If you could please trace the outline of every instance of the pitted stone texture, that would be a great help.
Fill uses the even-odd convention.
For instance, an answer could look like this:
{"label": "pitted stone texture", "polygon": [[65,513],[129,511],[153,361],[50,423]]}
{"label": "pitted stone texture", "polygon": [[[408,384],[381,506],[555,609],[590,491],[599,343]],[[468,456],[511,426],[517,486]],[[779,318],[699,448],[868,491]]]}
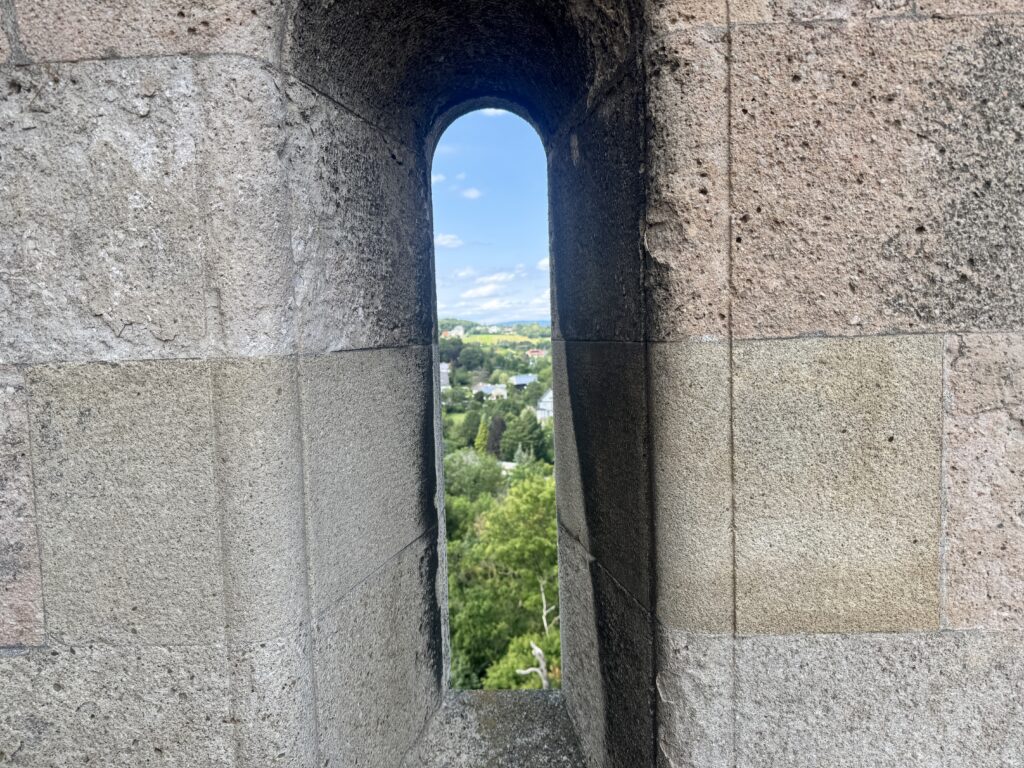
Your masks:
{"label": "pitted stone texture", "polygon": [[296,350],[296,324],[293,281],[296,268],[292,258],[284,151],[285,98],[273,71],[247,58],[218,56],[203,59],[196,67],[202,79],[205,119],[203,137],[203,211],[207,219],[205,252],[210,353],[227,356],[283,355]]}
{"label": "pitted stone texture", "polygon": [[733,628],[733,577],[730,376],[729,345],[722,342],[681,342],[650,345],[648,353],[657,584],[657,616],[661,625],[698,632],[730,632]]}
{"label": "pitted stone texture", "polygon": [[15,768],[61,768],[84,765],[123,768],[154,766],[181,768],[232,768],[234,764],[226,658],[222,649],[197,646],[173,648],[153,647],[128,649],[97,645],[93,646],[57,646],[10,656],[0,655],[0,761]]}
{"label": "pitted stone texture", "polygon": [[831,21],[842,21],[861,18],[877,18],[891,16],[910,16],[914,10],[914,0],[737,0],[730,5],[731,21],[736,22]]}
{"label": "pitted stone texture", "polygon": [[1019,0],[916,0],[918,12],[922,14],[941,16],[954,16],[960,14],[974,14],[1012,12],[1020,12],[1022,8]]}
{"label": "pitted stone texture", "polygon": [[647,454],[644,345],[633,343],[555,342],[553,352],[555,405],[560,416],[555,423],[555,445],[559,457],[556,489],[560,522],[641,604],[650,605],[650,555],[651,541]]}
{"label": "pitted stone texture", "polygon": [[230,641],[251,643],[294,632],[308,613],[297,363],[293,358],[266,358],[211,362],[213,387],[212,391],[216,438],[218,496],[222,519],[228,607],[227,624]]}
{"label": "pitted stone texture", "polygon": [[726,24],[728,5],[726,0],[647,0],[647,17],[650,39],[655,39],[664,35],[685,30],[697,25],[705,25],[722,26]]}
{"label": "pitted stone texture", "polygon": [[737,628],[740,633],[848,632],[935,629],[938,625],[942,338],[935,335],[850,339],[743,342],[734,347],[734,393],[737,580]]}
{"label": "pitted stone texture", "polygon": [[1024,23],[1013,16],[954,21],[885,21],[864,25],[795,25],[739,26],[734,33],[733,97],[734,267],[734,328],[741,338],[827,333],[831,335],[896,330],[994,330],[1019,326],[1024,320],[1024,223],[1018,205],[1024,190],[1024,156],[1020,127],[1024,122]]}
{"label": "pitted stone texture", "polygon": [[434,591],[437,557],[435,532],[431,530],[378,569],[315,621],[315,661],[319,714],[321,757],[325,764],[374,768],[394,768],[414,745],[441,702],[443,684],[439,608]]}
{"label": "pitted stone texture", "polygon": [[658,638],[657,686],[659,729],[659,746],[658,765],[664,768],[677,768],[683,766],[706,768],[734,768],[733,725],[733,640],[731,636],[695,634],[660,628]]}
{"label": "pitted stone texture", "polygon": [[43,579],[49,635],[59,642],[74,643],[101,641],[118,645],[211,643],[222,640],[224,630],[223,581],[220,532],[214,485],[214,435],[210,403],[210,369],[202,362],[159,361],[146,363],[37,366],[29,369],[34,475],[43,559]]}
{"label": "pitted stone texture", "polygon": [[946,351],[945,469],[947,501],[946,528],[946,620],[950,627],[1024,628],[1024,336],[1006,334],[950,336]]}
{"label": "pitted stone texture", "polygon": [[575,724],[583,753],[590,765],[626,768],[651,764],[653,743],[652,638],[652,616],[593,559],[564,528],[559,531],[560,604],[562,608],[563,684],[569,714]]}
{"label": "pitted stone texture", "polygon": [[549,191],[552,222],[551,235],[554,334],[557,339],[599,341],[637,341],[643,337],[642,255],[639,237],[642,215],[642,110],[641,91],[635,78],[626,78],[597,104],[587,120],[549,148]]}
{"label": "pitted stone texture", "polygon": [[432,336],[431,228],[426,176],[422,161],[379,131],[295,80],[288,83],[287,144],[286,151],[291,199],[292,243],[297,269],[296,297],[301,311],[300,338],[303,352],[308,354],[341,350],[430,343]]}
{"label": "pitted stone texture", "polygon": [[185,3],[168,0],[32,0],[16,3],[21,36],[32,61],[46,62],[123,57],[157,56],[178,53],[239,53],[271,61],[278,59],[285,6],[284,0],[201,0]]}
{"label": "pitted stone texture", "polygon": [[316,764],[316,714],[309,638],[304,633],[231,650],[229,654],[232,673],[233,718],[236,726],[236,767],[241,768],[265,768],[272,765],[284,768],[307,768]]}
{"label": "pitted stone texture", "polygon": [[1024,757],[1024,654],[1019,633],[945,633],[933,634],[819,635],[776,638],[744,638],[737,640],[737,766],[744,768],[783,765],[793,768],[900,768],[911,765],[993,768],[1020,764]]}
{"label": "pitted stone texture", "polygon": [[647,148],[649,180],[644,238],[650,259],[646,274],[650,337],[655,340],[704,335],[725,336],[728,331],[729,271],[727,71],[723,28],[701,28],[667,37],[647,52],[648,96],[648,139]]}
{"label": "pitted stone texture", "polygon": [[433,423],[431,351],[428,346],[395,349],[355,351],[303,358],[300,371],[305,465],[308,540],[313,606],[318,615],[331,608],[359,583],[435,524],[434,494]]}
{"label": "pitted stone texture", "polygon": [[33,497],[28,402],[24,379],[16,368],[0,366],[0,647],[41,645],[44,640],[42,592],[39,551]]}
{"label": "pitted stone texture", "polygon": [[193,64],[183,58],[19,69],[6,72],[7,97],[0,102],[0,133],[4,134],[0,173],[5,192],[0,198],[0,242],[5,278],[0,295],[0,361],[21,362],[126,357],[167,357],[193,350],[205,335],[203,256],[203,211],[196,192],[203,179],[198,147],[204,130],[200,87]]}
{"label": "pitted stone texture", "polygon": [[451,693],[416,747],[403,762],[404,768],[478,768],[482,766],[529,766],[533,768],[584,768],[585,764],[575,739],[574,727],[566,712],[564,700],[559,692],[521,691],[460,691]]}

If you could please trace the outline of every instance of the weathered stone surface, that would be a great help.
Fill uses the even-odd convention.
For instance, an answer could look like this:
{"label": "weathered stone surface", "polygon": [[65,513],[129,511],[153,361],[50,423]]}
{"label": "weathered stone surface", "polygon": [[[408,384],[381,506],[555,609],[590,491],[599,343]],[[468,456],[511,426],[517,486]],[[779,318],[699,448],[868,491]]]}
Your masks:
{"label": "weathered stone surface", "polygon": [[1019,335],[989,334],[950,337],[946,347],[945,471],[947,502],[946,525],[946,621],[950,627],[1024,628],[1024,337]]}
{"label": "weathered stone surface", "polygon": [[194,65],[185,58],[12,69],[5,74],[7,97],[0,101],[0,132],[3,136],[0,177],[5,192],[0,198],[0,250],[4,279],[0,303],[0,361],[17,362],[175,356],[194,351],[205,335],[203,248],[203,211],[196,191],[202,180],[199,146],[203,130],[201,95]]}
{"label": "weathered stone surface", "polygon": [[893,330],[990,330],[1019,326],[1024,316],[1024,223],[1018,204],[1024,190],[1024,152],[1020,151],[1024,113],[1024,26],[1015,16],[984,19],[879,22],[866,25],[770,25],[735,29],[733,77],[734,329],[742,337],[788,336],[815,333],[846,334]]}
{"label": "weathered stone surface", "polygon": [[437,565],[434,532],[428,532],[370,575],[334,607],[322,613],[315,623],[315,660],[322,760],[331,765],[394,768],[414,745],[441,702],[443,678],[438,607],[433,588]]}
{"label": "weathered stone surface", "polygon": [[933,335],[850,339],[744,342],[734,348],[734,412],[737,578],[737,630],[742,633],[893,631],[938,628],[942,338]]}
{"label": "weathered stone surface", "polygon": [[914,10],[913,0],[736,0],[730,7],[732,21],[747,22],[846,20],[854,18],[876,18],[890,16],[909,16]]}
{"label": "weathered stone surface", "polygon": [[329,609],[370,574],[436,524],[433,494],[436,475],[432,448],[434,439],[430,347],[410,347],[395,349],[355,351],[303,358],[300,368],[306,488],[306,505],[312,597],[317,613]]}
{"label": "weathered stone surface", "polygon": [[551,239],[554,336],[568,340],[614,341],[636,341],[643,338],[642,251],[639,234],[643,212],[642,168],[643,164],[641,91],[635,79],[626,78],[596,105],[589,117],[565,138],[549,145],[549,193],[552,224]]}
{"label": "weathered stone surface", "polygon": [[932,14],[940,16],[953,16],[959,14],[979,14],[983,13],[1020,12],[1021,6],[1018,0],[916,0],[918,12],[922,14]]}
{"label": "weathered stone surface", "polygon": [[664,35],[687,29],[695,25],[726,25],[728,4],[725,0],[647,0],[647,18],[649,26],[649,42]]}
{"label": "weathered stone surface", "polygon": [[43,578],[48,634],[58,642],[77,643],[100,641],[116,645],[215,643],[223,638],[224,619],[221,541],[214,485],[214,435],[210,405],[210,372],[207,364],[193,361],[161,361],[118,365],[100,364],[38,366],[29,369],[34,475],[43,559]]}
{"label": "weathered stone surface", "polygon": [[313,353],[407,344],[428,344],[432,335],[432,290],[430,219],[426,175],[422,161],[379,131],[295,80],[287,85],[288,104],[286,157],[291,195],[292,242],[297,266],[296,298],[301,312],[300,336],[303,353]]}
{"label": "weathered stone surface", "polygon": [[33,497],[28,414],[28,401],[24,379],[14,367],[0,367],[0,647],[41,645],[44,640],[43,607],[39,552]]}
{"label": "weathered stone surface", "polygon": [[563,684],[568,712],[576,726],[581,748],[588,764],[620,768],[651,764],[653,744],[653,698],[652,617],[564,528],[559,530],[559,566]]}
{"label": "weathered stone surface", "polygon": [[285,104],[276,73],[249,59],[219,56],[202,59],[197,66],[203,89],[204,108],[203,159],[203,211],[207,219],[205,252],[209,342],[212,354],[230,356],[280,355],[296,351],[296,314],[293,285],[296,268],[292,258],[288,192],[284,162],[285,132]]}
{"label": "weathered stone surface", "polygon": [[660,627],[656,683],[658,700],[657,709],[659,721],[659,766],[666,768],[685,766],[705,768],[730,768],[734,767],[733,718],[734,673],[733,668],[733,637],[717,635],[698,635]]}
{"label": "weathered stone surface", "polygon": [[157,56],[178,53],[240,53],[272,61],[277,60],[286,3],[281,0],[201,0],[184,4],[168,0],[33,0],[17,4],[18,20],[23,41],[32,60],[46,62],[119,57]]}
{"label": "weathered stone surface", "polygon": [[940,633],[936,634],[816,635],[779,638],[744,638],[737,640],[737,718],[736,765],[745,768],[780,765],[796,768],[819,768],[824,765],[846,768],[921,766],[1012,766],[1024,759],[1024,742],[1021,716],[1024,711],[1024,656],[1019,634]]}
{"label": "weathered stone surface", "polygon": [[292,636],[234,649],[229,652],[232,678],[232,712],[235,725],[236,765],[240,768],[264,768],[271,765],[287,768],[308,768],[316,763],[317,742],[315,701],[309,639],[306,632]]}
{"label": "weathered stone surface", "polygon": [[727,632],[733,629],[733,576],[730,375],[729,344],[714,342],[681,342],[651,345],[648,353],[657,584],[657,615],[661,625],[698,632]]}
{"label": "weathered stone surface", "polygon": [[585,768],[562,695],[555,691],[457,691],[450,694],[418,744],[407,756],[403,764],[407,768],[478,768],[482,766],[529,766],[533,768]]}
{"label": "weathered stone surface", "polygon": [[0,655],[0,761],[17,768],[61,768],[78,765],[130,768],[153,766],[228,768],[234,767],[227,670],[223,649],[197,646],[173,648],[149,647],[129,649],[100,645],[58,646],[12,655]]}
{"label": "weathered stone surface", "polygon": [[304,620],[308,613],[298,385],[296,361],[290,357],[211,362],[218,498],[222,519],[228,607],[227,622],[230,641],[251,643],[293,632]]}
{"label": "weathered stone surface", "polygon": [[631,343],[555,342],[553,352],[553,386],[558,417],[555,422],[555,441],[558,464],[556,490],[561,524],[643,605],[650,605],[650,553],[651,541],[646,432],[646,394],[644,386],[644,345]]}
{"label": "weathered stone surface", "polygon": [[649,136],[647,146],[648,187],[644,239],[650,259],[646,273],[650,338],[657,340],[699,335],[727,335],[729,290],[728,138],[727,71],[723,28],[701,28],[665,38],[647,52],[648,93],[647,114]]}

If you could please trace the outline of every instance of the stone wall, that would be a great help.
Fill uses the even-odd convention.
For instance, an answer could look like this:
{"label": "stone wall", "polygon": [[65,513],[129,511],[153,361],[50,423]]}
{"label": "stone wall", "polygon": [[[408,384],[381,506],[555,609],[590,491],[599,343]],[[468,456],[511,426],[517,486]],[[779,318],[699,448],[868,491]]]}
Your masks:
{"label": "stone wall", "polygon": [[[439,759],[474,721],[472,755],[513,754],[480,742],[494,717],[572,724],[565,748],[596,766],[1005,766],[1024,762],[1024,194],[1024,17],[1016,0],[515,0],[392,1],[232,0],[0,0],[0,763],[23,766],[395,766]],[[447,693],[443,516],[438,515],[429,157],[442,128],[469,105],[513,107],[535,124],[549,150],[565,697],[476,700]]]}

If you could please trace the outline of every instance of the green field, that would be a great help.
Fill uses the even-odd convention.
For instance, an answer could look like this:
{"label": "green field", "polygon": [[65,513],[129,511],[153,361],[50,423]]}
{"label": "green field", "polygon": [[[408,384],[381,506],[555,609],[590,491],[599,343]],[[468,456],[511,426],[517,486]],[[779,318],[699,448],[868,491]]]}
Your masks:
{"label": "green field", "polygon": [[550,340],[546,339],[534,339],[526,336],[515,334],[475,334],[464,337],[464,343],[469,344],[475,343],[486,346],[499,346],[505,344],[510,344],[527,342],[534,344],[539,344]]}

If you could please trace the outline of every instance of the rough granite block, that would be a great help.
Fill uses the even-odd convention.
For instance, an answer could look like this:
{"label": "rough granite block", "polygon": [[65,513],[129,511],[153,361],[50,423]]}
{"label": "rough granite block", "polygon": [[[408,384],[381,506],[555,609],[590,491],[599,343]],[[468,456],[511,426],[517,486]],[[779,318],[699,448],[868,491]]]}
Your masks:
{"label": "rough granite block", "polygon": [[657,614],[660,625],[696,632],[730,632],[733,628],[733,575],[730,374],[729,345],[723,342],[693,342],[651,344],[649,348],[649,385],[657,579]]}
{"label": "rough granite block", "polygon": [[27,394],[23,377],[15,367],[0,367],[0,647],[41,645],[44,641],[44,625],[40,563],[33,495]]}
{"label": "rough granite block", "polygon": [[444,683],[441,653],[440,620],[434,588],[437,560],[435,533],[428,532],[379,568],[315,621],[314,635],[321,750],[321,759],[330,765],[394,768],[414,745],[441,702]]}
{"label": "rough granite block", "polygon": [[940,16],[950,16],[974,14],[1013,12],[1019,13],[1022,9],[1020,0],[916,0],[917,8],[920,14]]}
{"label": "rough granite block", "polygon": [[556,491],[561,524],[643,605],[650,605],[650,553],[651,541],[647,459],[644,345],[632,343],[555,342],[553,352],[557,371],[553,379],[556,406],[555,441],[558,464]]}
{"label": "rough granite block", "polygon": [[291,199],[292,245],[297,269],[295,294],[301,316],[300,337],[304,354],[431,342],[432,336],[433,287],[427,173],[418,157],[320,94],[295,80],[288,82],[287,141],[285,152]]}
{"label": "rough granite block", "polygon": [[648,0],[647,16],[650,39],[653,40],[699,25],[725,26],[727,19],[727,12],[729,5],[725,0]]}
{"label": "rough granite block", "polygon": [[736,765],[740,768],[785,765],[791,768],[819,768],[824,765],[839,768],[902,768],[906,766],[947,766],[958,768],[993,768],[1020,764],[1024,757],[1024,729],[1021,724],[1024,711],[1024,656],[1019,633],[924,633],[918,634],[814,635],[777,638],[742,638],[737,641]]}
{"label": "rough granite block", "polygon": [[205,212],[198,191],[203,178],[200,150],[204,129],[201,89],[191,60],[165,59],[9,69],[5,74],[7,97],[0,101],[0,134],[4,150],[0,158],[0,251],[4,252],[5,300],[0,303],[0,362],[32,362],[196,355],[206,334],[204,283]]}
{"label": "rough granite block", "polygon": [[913,0],[735,0],[730,7],[732,22],[770,22],[845,21],[852,19],[871,19],[892,16],[910,16],[914,10]]}
{"label": "rough granite block", "polygon": [[211,362],[213,407],[216,436],[218,498],[222,517],[228,612],[228,638],[234,643],[251,643],[295,632],[308,613],[303,502],[303,486],[297,364],[293,358],[265,358]]}
{"label": "rough granite block", "polygon": [[85,765],[115,768],[163,767],[172,768],[231,768],[235,766],[227,667],[223,648],[197,646],[120,648],[99,644],[80,646],[55,646],[14,655],[0,655],[0,761],[15,768],[57,768]]}
{"label": "rough granite block", "polygon": [[656,684],[659,725],[659,744],[658,765],[662,768],[734,768],[733,719],[734,700],[733,641],[732,636],[696,634],[660,627],[658,631],[658,652]]}
{"label": "rough granite block", "polygon": [[1024,336],[1006,334],[950,336],[946,346],[945,475],[947,502],[946,525],[946,621],[950,627],[1024,628]]}
{"label": "rough granite block", "polygon": [[169,0],[33,0],[16,4],[22,40],[32,61],[47,62],[103,58],[153,56],[181,53],[239,53],[270,61],[277,61],[286,3],[282,0],[196,0],[187,4]]}
{"label": "rough granite block", "polygon": [[145,363],[48,365],[29,368],[35,492],[43,556],[43,582],[49,635],[60,643],[104,642],[117,645],[213,643],[224,639],[224,617],[221,536],[214,484],[214,432],[211,413],[210,370],[206,363],[191,361],[154,361]]}
{"label": "rough granite block", "polygon": [[235,728],[237,768],[264,768],[271,765],[283,768],[308,768],[316,763],[317,744],[315,698],[313,692],[313,670],[310,656],[311,648],[307,632],[230,650],[233,713]]}
{"label": "rough granite block", "polygon": [[942,338],[935,335],[850,339],[743,342],[734,347],[734,394],[737,579],[737,630],[741,633],[773,634],[937,629],[939,618],[939,558]]}
{"label": "rough granite block", "polygon": [[729,263],[727,63],[723,28],[700,28],[668,36],[647,51],[648,91],[647,115],[648,125],[647,161],[648,185],[644,240],[650,259],[647,269],[649,339],[656,340],[708,335],[723,336],[728,334]]}
{"label": "rough granite block", "polygon": [[954,330],[998,330],[1021,326],[1024,316],[1024,220],[1017,212],[1024,189],[1024,152],[1019,151],[1020,126],[1024,123],[1024,20],[1008,16],[947,21],[879,21],[868,24],[739,26],[734,30],[732,95],[734,218],[734,329],[739,337],[754,338],[816,334],[847,335],[889,331]]}
{"label": "rough granite block", "polygon": [[434,488],[436,473],[433,455],[434,440],[431,355],[430,347],[405,348],[344,352],[301,359],[300,371],[304,449],[308,551],[313,608],[319,616],[345,598],[349,591],[435,525]]}

